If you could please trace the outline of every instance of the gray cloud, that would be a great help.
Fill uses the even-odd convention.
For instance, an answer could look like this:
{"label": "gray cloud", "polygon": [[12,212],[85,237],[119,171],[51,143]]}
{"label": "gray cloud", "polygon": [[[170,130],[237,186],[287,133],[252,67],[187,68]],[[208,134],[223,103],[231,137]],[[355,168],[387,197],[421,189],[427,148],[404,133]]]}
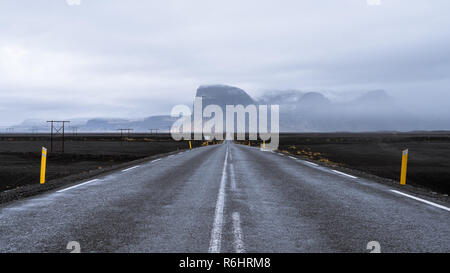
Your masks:
{"label": "gray cloud", "polygon": [[179,103],[191,103],[197,87],[202,84],[217,83],[230,84],[241,87],[256,97],[268,90],[293,89],[325,91],[336,97],[358,91],[382,89],[419,112],[441,115],[449,115],[450,57],[447,52],[450,45],[450,3],[445,0],[425,1],[414,0],[382,1],[381,6],[368,6],[365,0],[277,1],[209,1],[164,1],[82,0],[81,6],[68,6],[64,0],[39,0],[35,1],[1,1],[0,9],[0,126],[8,126],[28,117],[50,118],[59,117],[118,117],[133,118],[169,112],[172,105]]}

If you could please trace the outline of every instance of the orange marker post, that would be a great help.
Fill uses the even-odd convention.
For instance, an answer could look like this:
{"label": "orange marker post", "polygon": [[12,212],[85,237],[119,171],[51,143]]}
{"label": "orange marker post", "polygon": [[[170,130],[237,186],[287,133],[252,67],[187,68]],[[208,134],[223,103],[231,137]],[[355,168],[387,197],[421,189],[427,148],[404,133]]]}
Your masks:
{"label": "orange marker post", "polygon": [[402,152],[402,160],[401,175],[400,184],[402,185],[406,185],[407,166],[408,158],[408,149],[407,149]]}
{"label": "orange marker post", "polygon": [[47,153],[47,149],[44,147],[42,147],[41,165],[41,171],[40,180],[40,184],[44,184],[45,183],[46,173],[46,169]]}

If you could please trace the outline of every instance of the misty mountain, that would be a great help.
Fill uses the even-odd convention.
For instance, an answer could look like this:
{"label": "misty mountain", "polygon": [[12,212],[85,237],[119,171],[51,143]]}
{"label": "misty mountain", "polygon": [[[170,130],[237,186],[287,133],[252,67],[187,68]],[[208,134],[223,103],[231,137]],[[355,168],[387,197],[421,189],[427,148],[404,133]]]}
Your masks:
{"label": "misty mountain", "polygon": [[243,90],[239,88],[231,86],[223,85],[203,85],[198,88],[196,93],[196,97],[202,97],[203,107],[210,105],[217,105],[221,107],[225,114],[225,105],[242,105],[246,106],[251,104],[255,104],[255,101]]}
{"label": "misty mountain", "polygon": [[333,102],[320,92],[310,92],[294,91],[271,91],[261,97],[257,102],[266,104],[271,102],[275,102],[280,105],[280,125],[281,131],[305,132],[324,132],[347,131],[353,132],[364,131],[400,131],[423,130],[435,130],[443,127],[443,120],[433,120],[428,117],[418,116],[407,110],[384,90],[376,90],[364,92],[359,96],[348,101],[344,102]]}
{"label": "misty mountain", "polygon": [[[205,85],[198,88],[196,95],[203,98],[203,108],[211,104],[219,105],[225,113],[225,105],[243,105],[258,104],[271,105],[276,104],[280,105],[280,130],[286,132],[326,132],[347,131],[351,132],[366,131],[402,131],[425,130],[438,130],[449,127],[450,118],[442,116],[426,116],[414,114],[414,109],[410,110],[404,107],[384,90],[375,90],[364,92],[349,100],[337,102],[332,100],[320,92],[306,92],[295,90],[281,90],[268,91],[255,100],[243,90],[236,87],[224,85]],[[93,132],[115,131],[120,128],[130,128],[137,132],[146,132],[150,129],[156,129],[167,132],[169,128],[177,119],[167,115],[157,115],[138,120],[97,118],[93,119],[75,119],[69,124],[68,131],[72,127],[78,127],[78,131]],[[29,119],[14,127],[16,132],[30,132],[31,130],[48,131],[49,127],[44,120]]]}

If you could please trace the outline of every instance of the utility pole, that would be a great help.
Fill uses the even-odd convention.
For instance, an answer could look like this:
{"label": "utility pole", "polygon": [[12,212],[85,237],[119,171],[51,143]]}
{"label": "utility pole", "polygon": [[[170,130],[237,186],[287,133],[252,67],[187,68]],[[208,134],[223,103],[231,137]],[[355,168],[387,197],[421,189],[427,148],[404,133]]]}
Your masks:
{"label": "utility pole", "polygon": [[134,130],[133,129],[125,128],[127,129],[120,128],[122,129],[118,129],[116,130],[120,131],[121,137],[121,146],[124,139],[123,135],[125,135],[122,133],[127,132],[127,139],[130,135],[130,132]]}
{"label": "utility pole", "polygon": [[70,123],[70,121],[56,121],[52,120],[46,122],[51,124],[51,134],[50,138],[51,144],[51,150],[49,151],[53,152],[53,136],[59,134],[63,135],[62,136],[62,146],[61,152],[64,153],[65,132],[65,125],[66,123]]}

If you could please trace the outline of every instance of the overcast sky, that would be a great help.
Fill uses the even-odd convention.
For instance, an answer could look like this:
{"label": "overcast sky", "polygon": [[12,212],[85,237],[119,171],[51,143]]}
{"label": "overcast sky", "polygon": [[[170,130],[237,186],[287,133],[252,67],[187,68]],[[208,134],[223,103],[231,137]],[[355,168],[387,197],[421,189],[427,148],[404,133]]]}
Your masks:
{"label": "overcast sky", "polygon": [[410,103],[416,110],[448,114],[450,102],[450,0],[381,0],[381,5],[368,5],[366,0],[310,0],[306,1],[222,0],[159,1],[127,0],[81,0],[81,5],[68,5],[66,0],[1,0],[0,6],[0,126],[9,126],[30,118],[51,119],[85,117],[113,117],[136,118],[157,114],[168,114],[175,103],[191,103],[197,87],[202,84],[231,84],[242,88],[255,97],[268,90],[279,89],[293,89],[328,92],[339,95],[354,91],[385,89],[389,94]]}

